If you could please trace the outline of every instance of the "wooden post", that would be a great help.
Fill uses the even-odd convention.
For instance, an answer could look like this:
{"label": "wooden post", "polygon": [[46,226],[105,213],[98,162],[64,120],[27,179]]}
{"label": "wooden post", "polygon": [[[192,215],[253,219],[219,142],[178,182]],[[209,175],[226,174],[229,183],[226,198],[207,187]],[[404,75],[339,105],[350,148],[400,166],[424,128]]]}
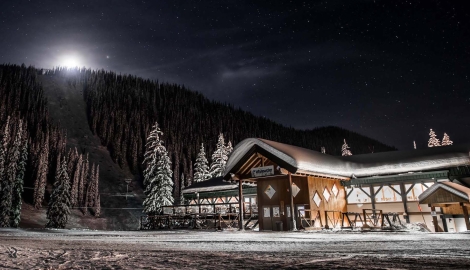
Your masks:
{"label": "wooden post", "polygon": [[406,186],[402,183],[400,183],[400,191],[402,199],[404,210],[405,215],[406,213],[405,220],[406,218],[406,223],[410,223],[410,220],[407,208],[407,195],[405,187]]}
{"label": "wooden post", "polygon": [[292,231],[297,231],[296,224],[294,208],[294,203],[293,198],[294,198],[293,194],[292,185],[292,176],[290,172],[288,172],[289,183],[290,199],[290,205],[292,221],[293,227],[292,226]]}
{"label": "wooden post", "polygon": [[461,203],[461,205],[463,212],[466,226],[467,230],[469,230],[470,232],[470,226],[469,215],[468,210],[465,204],[463,203]]}
{"label": "wooden post", "polygon": [[370,186],[370,196],[372,209],[375,210],[375,192],[373,186]]}
{"label": "wooden post", "polygon": [[243,195],[242,181],[240,178],[239,183],[239,230],[243,231],[244,229],[244,220],[243,203],[244,200]]}
{"label": "wooden post", "polygon": [[439,229],[438,224],[437,215],[436,211],[435,206],[433,206],[429,204],[430,205],[427,205],[431,207],[431,211],[435,213],[432,217],[433,221],[434,229],[435,227],[435,232],[439,232]]}

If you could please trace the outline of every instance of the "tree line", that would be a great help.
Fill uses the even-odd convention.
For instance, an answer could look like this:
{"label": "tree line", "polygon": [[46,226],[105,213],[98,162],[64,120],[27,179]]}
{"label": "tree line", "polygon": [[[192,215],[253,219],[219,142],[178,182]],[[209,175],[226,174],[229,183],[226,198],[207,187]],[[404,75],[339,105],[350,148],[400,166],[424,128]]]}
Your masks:
{"label": "tree line", "polygon": [[356,154],[394,150],[395,148],[386,145],[375,140],[347,130],[335,127],[327,127],[308,130],[298,130],[291,127],[286,127],[263,117],[259,117],[228,104],[212,101],[206,98],[200,93],[188,90],[185,86],[143,79],[135,76],[118,74],[102,70],[81,69],[76,71],[74,76],[64,67],[43,72],[50,76],[59,76],[66,77],[69,84],[83,87],[87,108],[87,112],[90,128],[101,140],[102,144],[108,148],[114,161],[123,168],[127,168],[142,178],[143,169],[142,165],[145,149],[146,138],[150,132],[154,123],[158,121],[161,129],[165,131],[164,143],[167,147],[173,173],[173,181],[175,185],[173,192],[174,198],[179,198],[181,187],[180,178],[184,178],[183,186],[191,185],[194,172],[194,166],[201,144],[205,143],[207,153],[213,153],[217,145],[206,143],[216,141],[219,133],[226,134],[226,138],[235,144],[248,137],[258,137],[320,151],[321,147],[325,147],[325,153],[333,155],[341,155],[341,144],[345,138],[353,148]]}

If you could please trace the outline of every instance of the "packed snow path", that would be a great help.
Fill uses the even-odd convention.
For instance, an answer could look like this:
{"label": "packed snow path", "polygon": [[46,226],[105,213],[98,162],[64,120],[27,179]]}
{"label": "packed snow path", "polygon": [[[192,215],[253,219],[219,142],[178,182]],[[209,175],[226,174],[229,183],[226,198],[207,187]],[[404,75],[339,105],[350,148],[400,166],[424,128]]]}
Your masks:
{"label": "packed snow path", "polygon": [[124,232],[106,231],[0,229],[0,269],[70,269],[74,268],[141,269],[318,269],[468,269],[470,262],[470,233],[432,233],[410,232],[393,233],[381,232],[250,232],[227,231],[219,232],[191,231],[162,231],[154,232],[128,231]]}

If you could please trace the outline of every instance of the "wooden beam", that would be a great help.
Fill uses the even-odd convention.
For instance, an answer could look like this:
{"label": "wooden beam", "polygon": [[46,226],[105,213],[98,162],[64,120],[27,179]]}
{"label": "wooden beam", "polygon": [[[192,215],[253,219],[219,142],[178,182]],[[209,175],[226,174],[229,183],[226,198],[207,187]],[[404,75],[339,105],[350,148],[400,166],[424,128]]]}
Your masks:
{"label": "wooden beam", "polygon": [[431,212],[432,210],[435,214],[436,212],[436,214],[432,216],[434,228],[435,228],[435,232],[439,232],[439,228],[437,218],[437,214],[434,206],[430,205],[429,205],[431,208]]}
{"label": "wooden beam", "polygon": [[289,173],[286,169],[282,168],[280,168],[280,173],[284,175],[288,175]]}
{"label": "wooden beam", "polygon": [[406,215],[406,222],[409,223],[410,223],[410,220],[407,207],[407,198],[406,196],[407,194],[404,183],[400,183],[400,188],[403,206],[404,208],[404,212]]}
{"label": "wooden beam", "polygon": [[391,184],[387,185],[395,192],[399,195],[401,196],[401,192],[397,191]]}
{"label": "wooden beam", "polygon": [[293,194],[292,183],[292,176],[290,172],[288,174],[289,183],[290,199],[290,205],[292,221],[293,224],[292,231],[297,231],[296,224],[294,208],[294,203],[293,198],[294,198]]}
{"label": "wooden beam", "polygon": [[383,187],[383,186],[382,184],[376,192],[374,192],[374,199],[376,197],[379,192],[380,192]]}
{"label": "wooden beam", "polygon": [[371,198],[371,194],[370,196],[360,185],[359,189],[364,192],[364,194],[370,198]]}
{"label": "wooden beam", "polygon": [[470,230],[470,225],[468,209],[464,203],[459,204],[461,205],[463,211],[466,227],[469,232]]}
{"label": "wooden beam", "polygon": [[243,217],[244,219],[244,214],[243,205],[244,207],[243,201],[244,201],[243,197],[243,193],[242,180],[240,180],[239,183],[239,229],[240,231],[244,231],[244,222]]}
{"label": "wooden beam", "polygon": [[410,188],[406,191],[405,195],[407,195],[413,188],[415,184],[413,184],[415,183],[411,184]]}
{"label": "wooden beam", "polygon": [[375,201],[376,193],[374,191],[374,187],[372,186],[369,187],[370,191],[370,196],[369,196],[371,200],[372,209],[374,210],[376,209],[375,205]]}

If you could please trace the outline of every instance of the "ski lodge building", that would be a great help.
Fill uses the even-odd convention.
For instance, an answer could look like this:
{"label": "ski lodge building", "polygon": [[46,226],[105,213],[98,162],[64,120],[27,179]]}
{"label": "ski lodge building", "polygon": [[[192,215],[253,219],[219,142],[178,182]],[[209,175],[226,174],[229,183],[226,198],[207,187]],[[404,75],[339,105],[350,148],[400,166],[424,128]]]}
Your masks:
{"label": "ski lodge building", "polygon": [[424,222],[431,231],[457,232],[470,230],[469,214],[470,202],[470,145],[446,146],[407,151],[396,151],[340,157],[323,154],[319,152],[263,139],[249,138],[239,143],[229,157],[223,176],[194,184],[183,190],[184,196],[190,203],[209,206],[222,203],[235,205],[239,209],[243,209],[238,222],[241,230],[248,219],[258,218],[259,230],[291,230],[301,227],[321,228],[350,227],[359,223],[376,225],[387,220],[396,219],[409,223]]}

